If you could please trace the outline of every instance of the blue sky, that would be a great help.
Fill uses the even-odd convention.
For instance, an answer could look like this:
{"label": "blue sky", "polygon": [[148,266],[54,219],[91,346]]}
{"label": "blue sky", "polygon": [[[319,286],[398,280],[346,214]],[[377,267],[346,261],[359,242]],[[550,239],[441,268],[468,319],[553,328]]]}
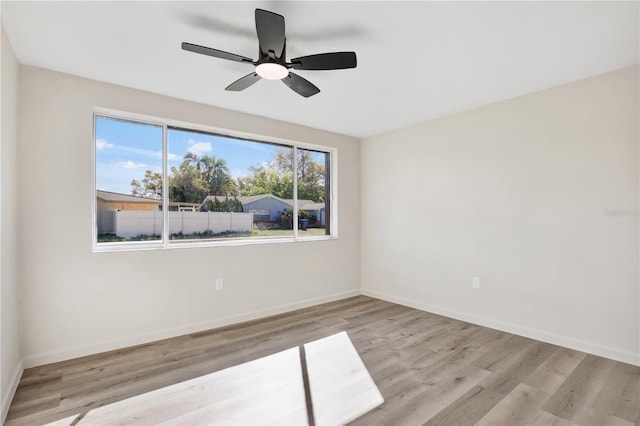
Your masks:
{"label": "blue sky", "polygon": [[[102,117],[98,117],[96,121],[96,188],[121,193],[131,193],[131,179],[141,179],[147,169],[156,172],[162,171],[162,127],[129,122]],[[251,174],[249,167],[273,160],[276,152],[283,147],[246,141],[181,130],[169,129],[168,136],[169,169],[173,166],[179,166],[186,152],[191,152],[200,156],[207,155],[225,159],[233,179]]]}

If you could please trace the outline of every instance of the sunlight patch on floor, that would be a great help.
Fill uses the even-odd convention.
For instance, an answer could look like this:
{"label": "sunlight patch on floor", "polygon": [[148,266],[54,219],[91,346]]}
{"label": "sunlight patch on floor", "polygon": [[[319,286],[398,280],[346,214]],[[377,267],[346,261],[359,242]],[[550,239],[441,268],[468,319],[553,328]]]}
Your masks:
{"label": "sunlight patch on floor", "polygon": [[[134,424],[138,425],[165,424],[183,425],[204,424],[246,425],[251,424],[272,425],[295,424],[308,424],[311,418],[317,424],[345,424],[383,403],[383,398],[345,331],[337,334],[305,344],[304,351],[297,347],[200,377],[152,391],[56,421],[50,425]],[[305,394],[305,370],[308,378],[309,395]]]}

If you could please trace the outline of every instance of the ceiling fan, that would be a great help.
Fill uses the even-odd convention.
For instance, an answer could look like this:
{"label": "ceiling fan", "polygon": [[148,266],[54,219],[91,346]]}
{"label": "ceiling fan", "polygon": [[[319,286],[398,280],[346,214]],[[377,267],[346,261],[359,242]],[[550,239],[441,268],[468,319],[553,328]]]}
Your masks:
{"label": "ceiling fan", "polygon": [[261,9],[255,9],[256,30],[259,43],[259,58],[255,61],[250,58],[227,52],[186,42],[182,42],[182,49],[193,52],[223,59],[246,63],[255,66],[255,70],[226,87],[227,91],[241,91],[249,87],[262,78],[273,80],[280,80],[297,93],[304,97],[309,97],[321,92],[316,86],[307,80],[289,71],[290,69],[299,70],[329,70],[355,68],[357,64],[355,52],[338,52],[318,54],[293,58],[290,63],[286,61],[286,45],[284,16]]}

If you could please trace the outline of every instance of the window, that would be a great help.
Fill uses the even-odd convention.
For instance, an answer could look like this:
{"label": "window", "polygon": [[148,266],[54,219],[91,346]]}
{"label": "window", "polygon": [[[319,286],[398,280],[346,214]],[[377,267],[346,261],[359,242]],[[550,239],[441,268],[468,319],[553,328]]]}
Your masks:
{"label": "window", "polygon": [[331,166],[332,150],[275,140],[241,136],[195,126],[170,124],[161,120],[141,120],[96,113],[95,118],[95,248],[129,248],[137,246],[157,247],[228,242],[296,240],[331,236]]}
{"label": "window", "polygon": [[253,214],[254,223],[255,222],[269,222],[271,217],[271,213],[270,210],[266,209],[250,209],[248,212]]}
{"label": "window", "polygon": [[330,197],[328,196],[329,184],[330,179],[326,179],[330,170],[330,155],[326,152],[303,149],[297,149],[297,164],[298,216],[300,219],[300,228],[303,232],[298,235],[303,236],[311,236],[315,234],[314,230],[329,230],[330,217],[326,213],[330,207]]}
{"label": "window", "polygon": [[144,241],[161,241],[163,233],[162,199],[163,175],[162,157],[163,141],[163,128],[160,126],[100,116],[96,116],[95,125],[96,230],[98,243]]}

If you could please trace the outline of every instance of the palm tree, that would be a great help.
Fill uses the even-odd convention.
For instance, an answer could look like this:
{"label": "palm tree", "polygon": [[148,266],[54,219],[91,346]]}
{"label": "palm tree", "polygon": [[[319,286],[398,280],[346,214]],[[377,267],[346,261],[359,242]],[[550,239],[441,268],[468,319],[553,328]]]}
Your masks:
{"label": "palm tree", "polygon": [[225,195],[229,192],[232,181],[229,169],[226,164],[226,160],[221,158],[217,159],[213,156],[204,155],[197,162],[198,169],[202,172],[204,178],[209,186],[209,191],[210,195]]}

